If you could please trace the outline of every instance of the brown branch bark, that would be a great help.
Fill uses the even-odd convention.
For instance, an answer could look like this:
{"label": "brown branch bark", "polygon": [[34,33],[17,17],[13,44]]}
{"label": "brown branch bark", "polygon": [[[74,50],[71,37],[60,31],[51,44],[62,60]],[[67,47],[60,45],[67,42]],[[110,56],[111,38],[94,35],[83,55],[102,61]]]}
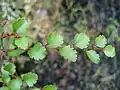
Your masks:
{"label": "brown branch bark", "polygon": [[0,35],[0,39],[5,38],[14,37],[15,38],[19,38],[20,37],[17,33],[13,33],[9,34],[10,33],[4,34],[5,33],[1,34]]}

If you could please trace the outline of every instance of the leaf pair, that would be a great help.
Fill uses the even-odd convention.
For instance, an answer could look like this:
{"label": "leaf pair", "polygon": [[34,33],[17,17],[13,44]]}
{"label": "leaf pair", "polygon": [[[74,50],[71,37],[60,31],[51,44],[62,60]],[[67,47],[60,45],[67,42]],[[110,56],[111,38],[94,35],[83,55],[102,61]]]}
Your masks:
{"label": "leaf pair", "polygon": [[[47,53],[46,48],[40,43],[35,43],[37,44],[33,44],[35,45],[31,48],[30,49],[28,52],[28,54],[30,57],[35,59],[36,60],[42,59],[40,60],[44,59]],[[49,47],[56,48],[61,46],[63,43],[63,39],[61,35],[60,36],[57,32],[53,32],[50,34],[49,35],[47,40],[48,44],[47,42],[48,46]]]}
{"label": "leaf pair", "polygon": [[[107,45],[106,47],[107,41],[107,40],[105,36],[103,35],[98,35],[100,36],[96,37],[95,41],[95,45],[99,48],[103,49],[104,54],[109,57],[114,57],[115,55],[115,48],[111,45]],[[87,55],[90,59],[91,61],[97,64],[99,64],[100,60],[100,58],[99,54],[95,53],[97,52],[93,50],[89,50],[85,52],[87,53]]]}
{"label": "leaf pair", "polygon": [[97,38],[96,36],[95,43],[97,47],[103,48],[103,51],[106,56],[110,57],[114,57],[115,55],[115,48],[111,45],[107,45],[106,47],[107,41],[107,40],[105,36],[103,35],[99,35]]}
{"label": "leaf pair", "polygon": [[[52,32],[48,37],[47,41],[48,43],[49,48],[50,47],[54,47],[55,48],[61,46],[63,43],[63,39],[61,35],[60,35],[56,32]],[[75,38],[74,36],[74,41],[75,45],[81,49],[86,48],[87,48],[88,45],[90,40],[88,36],[83,33],[79,33],[81,34],[76,34]]]}
{"label": "leaf pair", "polygon": [[[23,37],[17,38],[11,38],[10,41],[10,46],[9,44],[10,49],[14,49],[13,50],[9,50],[8,52],[8,56],[18,56],[24,52],[25,51],[23,50],[28,48],[28,44],[29,40],[28,37],[25,36],[26,32],[29,25],[27,21],[28,20],[23,19],[25,18],[21,18],[13,22],[12,26],[13,28],[13,32],[18,34],[22,36],[23,34],[24,36]],[[16,48],[18,49],[15,49]]]}

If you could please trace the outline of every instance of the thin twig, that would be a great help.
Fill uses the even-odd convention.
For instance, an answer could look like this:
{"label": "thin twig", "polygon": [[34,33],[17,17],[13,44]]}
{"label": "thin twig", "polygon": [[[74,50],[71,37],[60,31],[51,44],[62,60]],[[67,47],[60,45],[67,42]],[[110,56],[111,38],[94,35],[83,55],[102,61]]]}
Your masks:
{"label": "thin twig", "polygon": [[17,38],[21,37],[16,33],[13,33],[9,34],[8,32],[8,34],[2,33],[4,34],[0,34],[0,39],[5,38],[13,37]]}

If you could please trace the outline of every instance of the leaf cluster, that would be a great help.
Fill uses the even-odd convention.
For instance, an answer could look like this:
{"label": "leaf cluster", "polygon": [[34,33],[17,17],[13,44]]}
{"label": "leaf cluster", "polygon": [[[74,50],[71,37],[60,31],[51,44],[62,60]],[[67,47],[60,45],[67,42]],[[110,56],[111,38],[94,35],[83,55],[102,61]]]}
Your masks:
{"label": "leaf cluster", "polygon": [[[12,40],[10,44],[11,47],[12,45],[12,49],[8,50],[7,52],[8,56],[18,56],[25,52],[26,53],[28,54],[30,58],[32,58],[36,60],[43,60],[47,55],[47,48],[53,48],[57,50],[58,50],[59,54],[63,57],[69,61],[74,62],[77,60],[77,51],[78,49],[85,51],[86,54],[91,61],[97,64],[100,62],[100,57],[98,51],[101,50],[106,56],[110,57],[114,57],[115,55],[115,48],[111,45],[107,45],[107,40],[105,36],[104,35],[100,35],[95,38],[94,42],[93,47],[90,47],[91,41],[89,37],[84,33],[77,33],[74,38],[73,40],[73,44],[67,45],[64,44],[64,40],[62,36],[57,32],[56,31],[52,32],[48,35],[47,42],[46,46],[45,44],[44,46],[41,42],[32,43],[35,45],[31,46],[30,47],[29,42],[30,38],[26,35],[27,29],[29,25],[29,23],[23,18],[21,18],[13,22],[12,27],[13,27],[13,31],[15,34],[16,35]],[[78,48],[77,50],[76,49],[77,48]]]}
{"label": "leaf cluster", "polygon": [[[41,90],[41,88],[39,87],[33,86],[37,83],[38,77],[38,75],[34,73],[30,72],[20,75],[22,76],[17,76],[16,73],[16,68],[15,64],[8,62],[8,63],[3,66],[2,65],[1,71],[1,75],[2,75],[0,79],[3,84],[3,85],[0,89],[1,90],[21,90],[24,84],[24,87],[26,84],[26,88],[28,85],[28,90]],[[57,87],[54,85],[47,85],[43,87],[42,90],[57,90]]]}

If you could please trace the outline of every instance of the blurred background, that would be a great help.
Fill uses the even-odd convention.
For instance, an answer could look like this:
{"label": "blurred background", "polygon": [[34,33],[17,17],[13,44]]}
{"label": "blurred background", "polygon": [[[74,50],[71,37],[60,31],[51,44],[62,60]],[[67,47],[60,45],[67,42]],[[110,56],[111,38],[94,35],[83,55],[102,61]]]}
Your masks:
{"label": "blurred background", "polygon": [[59,32],[64,38],[65,42],[66,45],[71,43],[73,38],[76,33],[85,32],[92,39],[100,34],[104,34],[107,38],[108,39],[108,43],[113,45],[116,49],[116,57],[112,58],[107,58],[104,54],[100,53],[101,55],[101,63],[97,65],[91,62],[87,57],[84,52],[79,50],[78,53],[78,57],[77,62],[73,63],[68,63],[66,59],[65,61],[57,52],[52,49],[48,50],[48,55],[44,60],[40,61],[35,61],[29,58],[26,54],[19,57],[10,58],[12,59],[10,60],[16,61],[17,70],[18,74],[26,73],[27,72],[32,71],[38,74],[39,78],[38,82],[35,86],[43,87],[44,85],[51,84],[55,84],[58,88],[58,90],[120,90],[120,36],[120,0],[0,0],[0,22],[7,21],[7,27],[5,27],[5,31],[9,31],[11,28],[9,25],[11,21],[23,16],[29,21],[30,25],[28,32],[31,37],[45,44],[47,36],[50,32],[55,31]]}

